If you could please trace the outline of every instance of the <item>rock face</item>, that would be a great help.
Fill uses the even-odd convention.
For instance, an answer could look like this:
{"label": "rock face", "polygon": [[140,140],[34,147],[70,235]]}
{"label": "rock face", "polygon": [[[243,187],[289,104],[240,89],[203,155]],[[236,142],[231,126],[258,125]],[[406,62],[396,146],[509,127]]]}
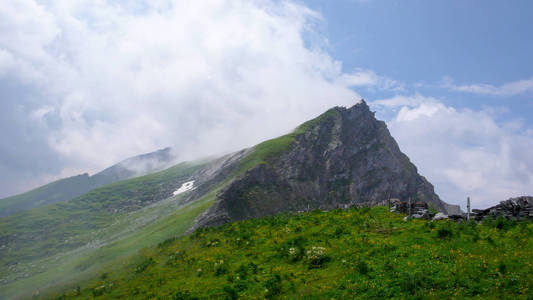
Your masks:
{"label": "rock face", "polygon": [[424,202],[437,210],[448,214],[453,210],[460,210],[440,200],[434,192],[433,186],[422,176],[418,174],[417,169],[401,151],[389,132],[384,122],[377,120],[365,102],[362,100],[351,108],[335,107],[315,119],[303,124],[295,132],[286,137],[293,140],[287,148],[272,155],[233,180],[226,188],[219,193],[213,205],[196,219],[196,226],[216,226],[228,222],[253,217],[260,217],[288,211],[298,211],[318,208],[325,209],[358,205],[376,205],[390,198],[396,198],[406,201],[410,196],[413,202]]}
{"label": "rock face", "polygon": [[488,217],[494,218],[500,216],[510,219],[521,220],[526,219],[533,220],[533,197],[529,196],[521,196],[523,197],[511,198],[501,202],[497,205],[483,210],[479,209],[473,209],[471,217],[479,221],[484,219]]}

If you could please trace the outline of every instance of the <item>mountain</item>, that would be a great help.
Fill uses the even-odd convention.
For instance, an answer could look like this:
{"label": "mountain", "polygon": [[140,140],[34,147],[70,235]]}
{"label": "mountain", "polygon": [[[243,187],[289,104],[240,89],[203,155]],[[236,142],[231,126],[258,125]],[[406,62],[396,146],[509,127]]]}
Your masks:
{"label": "mountain", "polygon": [[184,182],[188,181],[193,173],[206,167],[207,161],[181,163],[165,170],[147,175],[113,183],[93,190],[81,196],[62,202],[26,210],[10,216],[0,218],[0,299],[18,298],[38,289],[93,275],[104,265],[135,253],[140,249],[156,244],[171,236],[181,235],[193,225],[194,218],[212,203],[209,195],[192,203],[184,203],[182,195],[173,195],[174,191]]}
{"label": "mountain", "polygon": [[377,120],[363,99],[351,108],[335,107],[315,119],[303,124],[292,133],[256,146],[251,154],[245,158],[246,172],[237,178],[218,195],[214,205],[198,218],[196,226],[214,226],[251,217],[261,217],[287,211],[295,211],[319,208],[326,209],[359,205],[375,205],[389,198],[426,202],[436,210],[450,214],[460,209],[442,201],[435,193],[432,185],[422,176],[418,174],[417,169],[401,151],[389,132],[384,122]]}
{"label": "mountain", "polygon": [[0,217],[8,216],[21,211],[46,205],[65,201],[86,193],[95,188],[108,184],[126,179],[151,173],[162,169],[169,166],[175,159],[171,153],[171,148],[166,148],[154,152],[133,157],[120,162],[100,172],[90,176],[87,173],[58,180],[53,182],[26,192],[22,194],[0,199]]}
{"label": "mountain", "polygon": [[[389,198],[427,202],[436,210],[449,213],[451,208],[434,193],[432,186],[401,151],[383,122],[377,120],[363,100],[350,108],[336,107],[301,125],[291,133],[221,157],[181,163],[170,168],[144,176],[115,182],[95,189],[69,200],[23,211],[0,219],[0,298],[18,297],[36,289],[66,285],[94,278],[109,264],[122,261],[144,248],[161,243],[170,238],[180,237],[197,228],[215,226],[239,220],[318,208],[326,210],[341,207],[378,205]],[[128,161],[121,166],[109,168],[92,177],[117,179],[131,174],[122,170],[133,164],[144,170],[154,168],[142,158]]]}

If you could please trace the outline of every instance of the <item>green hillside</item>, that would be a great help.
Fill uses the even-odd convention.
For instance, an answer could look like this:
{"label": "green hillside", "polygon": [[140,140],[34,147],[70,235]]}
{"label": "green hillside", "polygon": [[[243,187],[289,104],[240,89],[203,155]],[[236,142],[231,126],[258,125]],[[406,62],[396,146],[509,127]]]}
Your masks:
{"label": "green hillside", "polygon": [[206,161],[180,164],[160,172],[108,185],[66,202],[45,206],[0,219],[0,279],[0,298],[8,297],[45,286],[72,279],[96,269],[117,258],[129,255],[144,247],[150,246],[171,236],[182,235],[192,224],[195,217],[209,206],[214,195],[208,194],[193,203],[181,203],[182,195],[170,197],[175,188],[188,179],[191,174],[205,166]]}
{"label": "green hillside", "polygon": [[94,187],[88,174],[84,174],[58,180],[22,194],[0,199],[0,217],[11,215],[17,212],[24,210],[42,206],[48,204],[60,202],[73,198],[88,191]]}
{"label": "green hillside", "polygon": [[240,297],[248,299],[279,298],[284,299],[302,298],[306,299],[395,298],[402,299],[409,298],[430,299],[474,297],[481,298],[526,299],[533,293],[533,224],[529,222],[520,223],[502,220],[482,223],[455,223],[447,221],[430,222],[421,220],[404,221],[402,215],[390,213],[383,207],[326,211],[317,211],[300,214],[290,214],[231,223],[218,228],[202,229],[186,237],[168,240],[155,247],[147,248],[124,264],[114,266],[102,272],[91,281],[69,285],[66,293],[54,296],[85,299],[100,298],[207,299],[219,298],[236,299]]}
{"label": "green hillside", "polygon": [[[127,159],[89,177],[87,173],[58,180],[18,195],[0,199],[0,217],[9,216],[22,211],[56,203],[63,202],[84,194],[93,189],[116,182],[152,173],[158,170],[163,170],[162,166],[168,166],[173,158],[170,153],[170,148],[166,148],[157,151],[132,157]],[[128,167],[137,169],[137,171],[130,170]]]}

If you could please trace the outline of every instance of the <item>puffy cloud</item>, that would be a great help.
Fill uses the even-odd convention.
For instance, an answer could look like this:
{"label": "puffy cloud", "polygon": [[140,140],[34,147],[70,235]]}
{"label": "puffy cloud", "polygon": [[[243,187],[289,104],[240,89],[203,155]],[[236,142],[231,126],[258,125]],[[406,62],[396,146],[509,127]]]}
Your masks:
{"label": "puffy cloud", "polygon": [[453,80],[449,77],[445,77],[441,86],[450,90],[474,94],[488,95],[495,96],[508,97],[528,93],[533,93],[533,78],[511,82],[506,83],[500,86],[496,86],[488,84],[482,84],[460,85],[455,84]]}
{"label": "puffy cloud", "polygon": [[[88,171],[95,171],[129,156],[172,145],[184,160],[211,154],[232,151],[281,134],[334,105],[350,105],[360,98],[342,79],[341,63],[331,58],[320,46],[321,37],[313,31],[316,23],[321,21],[320,15],[304,6],[290,2],[233,0],[179,1],[56,1],[12,0],[0,5],[0,82],[14,82],[15,89],[37,92],[38,98],[20,93],[11,96],[20,111],[18,122],[39,128],[39,139],[28,143],[9,142],[28,149],[32,154],[21,158],[16,151],[6,154],[9,161],[29,160],[40,161],[44,166],[33,172],[43,178]],[[13,131],[12,125],[4,123],[0,131]],[[16,191],[7,185],[1,187],[4,194]],[[53,160],[41,155],[42,151],[56,154]],[[53,168],[45,166],[47,162],[55,164]],[[11,170],[4,170],[1,175],[9,174]]]}
{"label": "puffy cloud", "polygon": [[400,111],[388,122],[389,129],[398,142],[401,148],[419,168],[420,173],[427,177],[435,186],[437,192],[443,200],[464,206],[466,197],[471,195],[474,207],[487,207],[513,196],[533,194],[533,154],[530,150],[533,146],[533,134],[519,122],[503,124],[498,123],[496,112],[488,110],[475,111],[468,109],[459,110],[445,105],[434,98],[426,98],[420,95],[410,97],[404,96],[380,100],[372,104],[383,109],[383,105],[391,107],[395,104]]}

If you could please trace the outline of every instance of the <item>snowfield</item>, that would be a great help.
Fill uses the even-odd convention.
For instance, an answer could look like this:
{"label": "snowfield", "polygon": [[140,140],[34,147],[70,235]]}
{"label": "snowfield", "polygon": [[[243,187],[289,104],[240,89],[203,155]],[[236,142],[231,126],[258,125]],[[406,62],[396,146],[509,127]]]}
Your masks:
{"label": "snowfield", "polygon": [[173,192],[174,197],[175,196],[182,193],[195,189],[197,187],[194,187],[194,179],[193,181],[189,181],[182,184],[180,188]]}

